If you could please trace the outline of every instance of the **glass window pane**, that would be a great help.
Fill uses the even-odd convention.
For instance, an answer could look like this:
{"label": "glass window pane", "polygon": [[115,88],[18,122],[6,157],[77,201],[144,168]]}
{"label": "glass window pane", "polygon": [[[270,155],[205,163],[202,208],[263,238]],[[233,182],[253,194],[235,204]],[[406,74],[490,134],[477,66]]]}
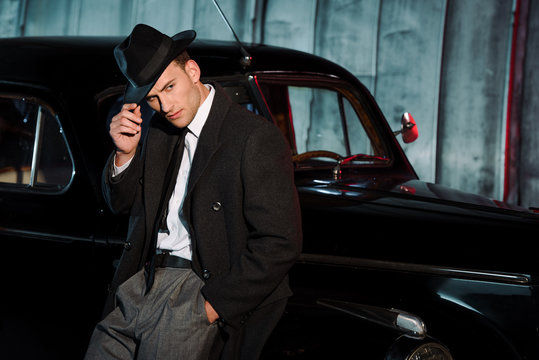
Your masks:
{"label": "glass window pane", "polygon": [[296,137],[296,144],[298,149],[298,153],[315,150],[328,150],[342,155],[346,154],[345,140],[339,108],[337,93],[331,90],[319,88],[296,87],[290,86],[289,91],[290,104]]}
{"label": "glass window pane", "polygon": [[37,113],[37,107],[24,101],[6,98],[0,98],[0,182],[19,184],[29,184],[32,160],[35,132]]}
{"label": "glass window pane", "polygon": [[350,146],[351,154],[367,154],[371,155],[375,153],[374,152],[370,140],[365,131],[359,120],[355,111],[349,101],[345,98],[343,102],[344,111],[345,115],[348,134],[350,141]]}
{"label": "glass window pane", "polygon": [[[288,90],[298,153],[317,150],[325,150],[334,152],[343,156],[360,153],[369,155],[372,151],[370,141],[355,111],[348,99],[340,95],[337,91],[324,88],[314,88],[289,86]],[[338,102],[342,100],[342,112]],[[350,149],[347,148],[347,139],[349,143]]]}

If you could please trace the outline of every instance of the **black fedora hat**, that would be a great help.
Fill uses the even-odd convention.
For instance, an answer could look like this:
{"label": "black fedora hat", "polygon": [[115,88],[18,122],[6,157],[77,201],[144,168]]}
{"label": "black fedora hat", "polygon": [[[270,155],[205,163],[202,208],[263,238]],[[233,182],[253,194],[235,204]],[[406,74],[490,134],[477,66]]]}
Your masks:
{"label": "black fedora hat", "polygon": [[170,62],[182,52],[196,38],[196,32],[192,30],[183,31],[173,36],[172,38],[145,24],[138,24],[133,29],[130,35],[123,41],[114,48],[114,55],[117,63],[120,69],[128,81],[124,97],[124,103],[139,103],[146,96]]}

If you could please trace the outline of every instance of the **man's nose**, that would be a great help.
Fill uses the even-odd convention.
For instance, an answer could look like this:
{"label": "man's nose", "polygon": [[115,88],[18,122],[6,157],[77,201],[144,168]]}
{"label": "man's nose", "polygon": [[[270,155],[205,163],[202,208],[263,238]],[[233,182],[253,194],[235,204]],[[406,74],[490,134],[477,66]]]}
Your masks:
{"label": "man's nose", "polygon": [[168,113],[170,109],[170,107],[169,103],[166,99],[162,98],[160,101],[161,112],[166,113]]}

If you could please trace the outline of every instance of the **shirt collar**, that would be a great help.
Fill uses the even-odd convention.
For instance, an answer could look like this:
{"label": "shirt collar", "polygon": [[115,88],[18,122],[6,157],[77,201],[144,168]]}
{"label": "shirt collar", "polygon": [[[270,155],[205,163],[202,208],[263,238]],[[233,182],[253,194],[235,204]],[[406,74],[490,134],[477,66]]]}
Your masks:
{"label": "shirt collar", "polygon": [[198,138],[206,121],[210,111],[213,101],[215,93],[215,90],[211,84],[205,84],[209,91],[208,95],[202,104],[199,108],[195,116],[191,122],[187,127],[190,132]]}

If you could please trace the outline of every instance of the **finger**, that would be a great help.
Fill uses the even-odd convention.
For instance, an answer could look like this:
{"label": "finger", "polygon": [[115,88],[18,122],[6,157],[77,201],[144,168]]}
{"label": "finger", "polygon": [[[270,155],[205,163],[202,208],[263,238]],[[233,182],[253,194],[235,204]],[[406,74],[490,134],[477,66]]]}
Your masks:
{"label": "finger", "polygon": [[138,133],[141,129],[140,125],[126,118],[121,118],[116,121],[111,123],[110,129],[111,133],[130,133],[134,134]]}
{"label": "finger", "polygon": [[134,103],[130,103],[128,104],[124,104],[122,107],[122,111],[129,111],[133,113],[139,117],[141,116],[141,106],[138,104]]}
{"label": "finger", "polygon": [[131,111],[135,109],[135,108],[139,106],[135,103],[127,103],[122,105],[122,110],[126,110]]}
{"label": "finger", "polygon": [[140,105],[137,105],[133,111],[133,115],[134,113],[137,117],[141,118],[141,122],[142,121],[141,114],[141,109]]}
{"label": "finger", "polygon": [[133,122],[137,124],[141,124],[142,123],[142,119],[140,115],[140,110],[138,115],[126,109],[123,109],[117,114],[112,118],[111,123],[121,122],[124,119],[126,119]]}
{"label": "finger", "polygon": [[[123,114],[123,116],[127,117],[133,121],[135,121],[138,123],[142,122],[141,114],[140,105],[139,105],[135,103],[127,103],[129,104],[124,104],[121,109],[120,114]],[[135,117],[130,116],[128,113],[132,113]]]}
{"label": "finger", "polygon": [[115,121],[111,122],[109,132],[112,137],[117,137],[120,135],[124,134],[134,135],[140,132],[140,126],[133,122],[129,120],[124,118],[120,118]]}

